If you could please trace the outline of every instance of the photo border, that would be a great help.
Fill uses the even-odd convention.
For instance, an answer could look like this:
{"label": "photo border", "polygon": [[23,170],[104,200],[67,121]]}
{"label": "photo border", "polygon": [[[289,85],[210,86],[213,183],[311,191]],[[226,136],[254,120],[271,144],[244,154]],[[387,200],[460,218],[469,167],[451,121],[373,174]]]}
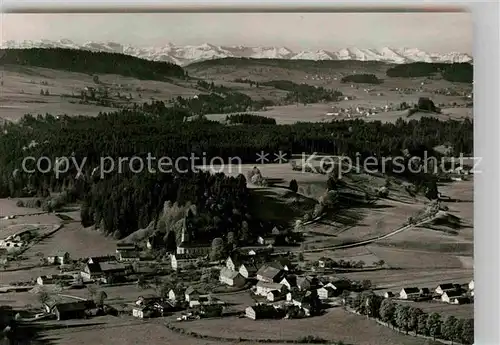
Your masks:
{"label": "photo border", "polygon": [[270,0],[262,2],[248,0],[202,1],[141,1],[133,2],[88,0],[86,1],[42,1],[4,0],[0,3],[2,13],[60,13],[77,12],[81,13],[126,12],[365,12],[369,11],[386,12],[453,12],[469,10],[473,16],[474,44],[474,155],[481,158],[480,167],[475,169],[482,171],[474,177],[474,277],[476,294],[474,303],[475,329],[475,345],[500,345],[500,256],[498,252],[500,245],[500,185],[498,173],[500,169],[500,90],[499,85],[500,75],[499,64],[500,60],[499,29],[500,3],[494,0],[477,2],[443,0],[439,1],[411,0],[402,1],[380,0],[376,1],[362,0],[354,0],[347,2],[323,1],[298,1]]}

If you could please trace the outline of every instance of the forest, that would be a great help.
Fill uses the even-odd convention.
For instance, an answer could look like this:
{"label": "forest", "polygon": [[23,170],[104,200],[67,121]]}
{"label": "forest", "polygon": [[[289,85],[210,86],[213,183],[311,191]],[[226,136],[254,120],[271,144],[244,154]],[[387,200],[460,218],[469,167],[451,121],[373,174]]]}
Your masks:
{"label": "forest", "polygon": [[442,78],[451,82],[472,83],[473,79],[473,65],[469,63],[454,63],[450,64],[446,63],[434,63],[416,62],[414,63],[402,64],[389,68],[386,73],[388,77],[401,77],[405,78],[424,77],[432,77],[439,73],[440,73]]}
{"label": "forest", "polygon": [[114,74],[146,80],[152,80],[165,81],[168,77],[183,78],[187,77],[187,73],[179,66],[168,62],[152,61],[142,59],[123,54],[103,52],[95,52],[83,50],[56,48],[32,48],[28,49],[0,49],[0,65],[14,64],[17,65],[38,67],[92,74]]}
{"label": "forest", "polygon": [[349,75],[342,78],[341,81],[343,83],[357,83],[376,84],[381,84],[383,81],[378,78],[373,74],[355,74],[353,75]]}

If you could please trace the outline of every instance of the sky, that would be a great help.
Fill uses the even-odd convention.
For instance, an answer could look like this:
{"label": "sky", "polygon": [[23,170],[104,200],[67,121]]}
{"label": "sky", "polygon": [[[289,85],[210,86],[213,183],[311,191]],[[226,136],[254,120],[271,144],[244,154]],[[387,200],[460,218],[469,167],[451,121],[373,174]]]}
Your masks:
{"label": "sky", "polygon": [[396,48],[418,48],[429,52],[444,53],[454,51],[472,54],[473,27],[471,15],[467,13],[411,13],[240,13],[236,14],[224,13],[163,13],[115,14],[110,13],[94,14],[0,14],[0,36],[2,40],[38,40],[43,39],[54,40],[66,38],[81,44],[88,41],[105,42],[109,41],[138,46],[160,46],[169,42],[179,45],[196,45],[207,43],[219,45],[272,46],[284,46],[294,50],[337,50],[350,47],[367,48],[391,47]]}

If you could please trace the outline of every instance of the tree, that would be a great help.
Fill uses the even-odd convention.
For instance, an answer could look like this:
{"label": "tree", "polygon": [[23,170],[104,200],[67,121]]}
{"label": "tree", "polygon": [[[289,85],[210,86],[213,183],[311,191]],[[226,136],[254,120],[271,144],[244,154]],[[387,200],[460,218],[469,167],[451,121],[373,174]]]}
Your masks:
{"label": "tree", "polygon": [[42,88],[40,91],[40,95],[43,95],[41,96],[45,95],[44,91]]}
{"label": "tree", "polygon": [[95,84],[99,84],[100,82],[99,77],[98,75],[94,75],[93,77],[93,81]]}
{"label": "tree", "polygon": [[468,319],[464,321],[462,329],[461,340],[463,343],[469,345],[474,343],[474,319]]}
{"label": "tree", "polygon": [[429,334],[429,335],[433,337],[433,340],[441,335],[441,327],[442,323],[441,316],[437,313],[433,313],[431,314],[430,314],[427,320],[427,327]]}
{"label": "tree", "polygon": [[466,320],[461,319],[457,319],[457,321],[455,325],[455,330],[453,338],[453,341],[460,342],[462,342],[462,335],[464,327]]}
{"label": "tree", "polygon": [[166,248],[167,252],[172,253],[176,251],[177,246],[176,239],[176,235],[175,231],[171,230],[167,233],[165,241],[166,243]]}
{"label": "tree", "polygon": [[442,330],[441,332],[444,338],[451,341],[453,345],[453,342],[456,337],[456,332],[457,318],[451,315],[445,319],[445,321],[442,326]]}
{"label": "tree", "polygon": [[420,316],[424,314],[424,313],[420,308],[410,307],[410,316],[409,329],[415,331],[416,334],[419,334],[419,320]]}
{"label": "tree", "polygon": [[44,94],[45,96],[49,96],[50,94],[48,89],[46,89]]}
{"label": "tree", "polygon": [[361,283],[361,287],[363,290],[367,290],[371,289],[372,285],[372,284],[371,280],[363,280]]}
{"label": "tree", "polygon": [[381,303],[379,313],[381,320],[389,324],[392,324],[395,318],[396,304],[395,302],[389,299],[384,299]]}
{"label": "tree", "polygon": [[236,246],[236,238],[235,233],[231,231],[227,233],[227,242],[228,248],[229,250],[233,250]]}
{"label": "tree", "polygon": [[145,276],[139,276],[137,282],[137,286],[141,289],[145,289],[149,288],[149,285],[147,281],[144,277]]}
{"label": "tree", "polygon": [[400,304],[399,303],[396,307],[395,314],[395,322],[397,326],[407,334],[408,334],[410,322],[410,315],[409,306]]}
{"label": "tree", "polygon": [[40,291],[37,296],[38,301],[43,305],[44,305],[48,302],[50,298],[49,294],[45,291]]}
{"label": "tree", "polygon": [[211,261],[221,260],[223,258],[224,254],[224,243],[223,239],[218,237],[213,239],[212,244],[210,256]]}
{"label": "tree", "polygon": [[303,252],[300,252],[298,255],[298,260],[301,262],[305,261],[304,260],[304,256]]}
{"label": "tree", "polygon": [[297,193],[298,191],[298,184],[296,180],[294,179],[292,179],[289,184],[289,189],[294,192]]}
{"label": "tree", "polygon": [[420,333],[428,337],[429,333],[427,326],[428,315],[424,313],[418,317],[418,326],[417,328]]}
{"label": "tree", "polygon": [[104,307],[104,303],[108,296],[107,296],[106,292],[101,290],[97,295],[95,302],[97,306],[97,307],[102,309]]}

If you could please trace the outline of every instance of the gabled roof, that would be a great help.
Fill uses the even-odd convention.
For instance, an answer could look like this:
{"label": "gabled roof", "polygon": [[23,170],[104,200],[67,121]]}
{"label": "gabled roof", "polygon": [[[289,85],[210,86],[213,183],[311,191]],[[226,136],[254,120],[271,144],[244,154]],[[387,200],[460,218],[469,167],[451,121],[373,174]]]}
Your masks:
{"label": "gabled roof", "polygon": [[436,288],[441,288],[441,290],[451,290],[455,289],[455,287],[453,283],[444,283],[446,284],[441,284]]}
{"label": "gabled roof", "polygon": [[281,290],[281,289],[283,285],[278,283],[270,283],[259,281],[256,285],[257,287],[268,288],[266,289],[277,290]]}
{"label": "gabled roof", "polygon": [[310,287],[313,283],[312,278],[308,277],[298,277],[297,280],[297,286],[304,288],[306,288]]}
{"label": "gabled roof", "polygon": [[419,288],[415,287],[409,287],[401,289],[407,294],[409,294],[420,293],[420,292]]}
{"label": "gabled roof", "polygon": [[117,243],[116,246],[117,250],[136,250],[137,248],[135,244],[129,243]]}
{"label": "gabled roof", "polygon": [[454,297],[458,297],[462,296],[462,293],[459,291],[452,290],[450,291],[446,291],[442,294],[444,295],[445,294],[450,298]]}
{"label": "gabled roof", "polygon": [[323,289],[330,293],[334,293],[336,291],[333,287],[329,286],[325,286],[327,287],[322,287],[317,290]]}
{"label": "gabled roof", "polygon": [[288,275],[282,279],[281,281],[282,283],[285,279],[292,287],[297,286],[297,281],[298,279],[296,275]]}
{"label": "gabled roof", "polygon": [[88,269],[89,273],[102,273],[102,269],[100,264],[98,263],[87,263],[86,266]]}
{"label": "gabled roof", "polygon": [[209,243],[200,243],[186,242],[182,242],[176,247],[183,248],[211,248],[211,244]]}
{"label": "gabled roof", "polygon": [[257,275],[263,276],[263,277],[274,280],[277,277],[281,274],[281,270],[277,268],[269,266],[267,264],[263,266],[258,270]]}
{"label": "gabled roof", "polygon": [[275,297],[277,297],[281,296],[281,291],[277,290],[273,290],[271,291],[267,294],[271,294]]}
{"label": "gabled roof", "polygon": [[223,267],[220,272],[220,276],[230,279],[232,279],[236,278],[236,277],[241,274],[237,271],[234,271],[227,268],[228,267]]}
{"label": "gabled roof", "polygon": [[86,310],[88,306],[88,302],[86,301],[77,301],[75,302],[61,303],[57,303],[53,305],[53,309],[57,308],[58,312],[62,312],[81,311]]}
{"label": "gabled roof", "polygon": [[255,263],[251,262],[245,262],[247,263],[242,263],[239,268],[241,269],[243,266],[250,274],[250,272],[254,273],[258,271],[258,268]]}
{"label": "gabled roof", "polygon": [[101,268],[101,269],[103,272],[110,271],[123,271],[127,269],[127,265],[116,263],[111,263],[105,262],[100,264]]}

